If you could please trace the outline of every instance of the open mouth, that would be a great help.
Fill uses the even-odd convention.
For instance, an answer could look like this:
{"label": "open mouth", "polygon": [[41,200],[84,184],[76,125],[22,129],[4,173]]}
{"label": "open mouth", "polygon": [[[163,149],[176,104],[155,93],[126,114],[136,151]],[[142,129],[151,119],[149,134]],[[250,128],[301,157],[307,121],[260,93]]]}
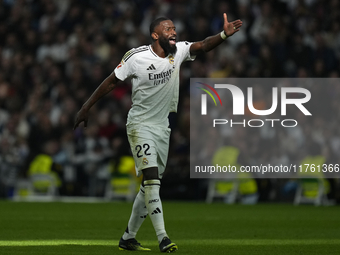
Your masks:
{"label": "open mouth", "polygon": [[170,37],[169,40],[169,44],[171,45],[175,45],[176,43],[176,37]]}

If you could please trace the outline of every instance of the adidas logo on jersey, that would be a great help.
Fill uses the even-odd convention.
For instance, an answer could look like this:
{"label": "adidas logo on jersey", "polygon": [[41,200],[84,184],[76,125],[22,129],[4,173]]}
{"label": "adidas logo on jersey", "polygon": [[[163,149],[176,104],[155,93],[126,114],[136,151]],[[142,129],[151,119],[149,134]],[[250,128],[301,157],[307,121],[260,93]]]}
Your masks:
{"label": "adidas logo on jersey", "polygon": [[145,70],[156,70],[155,66],[152,64]]}
{"label": "adidas logo on jersey", "polygon": [[151,215],[161,213],[161,210],[157,207],[152,213]]}

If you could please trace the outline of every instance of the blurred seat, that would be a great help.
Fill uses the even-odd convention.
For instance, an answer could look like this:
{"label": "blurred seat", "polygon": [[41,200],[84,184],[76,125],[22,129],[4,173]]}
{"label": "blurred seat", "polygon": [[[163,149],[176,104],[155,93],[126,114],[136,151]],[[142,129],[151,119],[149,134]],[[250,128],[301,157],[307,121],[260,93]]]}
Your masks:
{"label": "blurred seat", "polygon": [[325,158],[320,155],[315,156],[308,156],[303,159],[300,164],[302,166],[301,171],[298,171],[297,187],[294,200],[294,204],[297,205],[304,203],[310,203],[316,206],[324,205],[328,205],[329,203],[327,196],[330,188],[329,183],[324,177],[322,172],[318,166],[322,166],[325,162]]}
{"label": "blurred seat", "polygon": [[328,205],[329,203],[327,196],[327,182],[328,181],[323,178],[315,178],[315,176],[306,176],[306,178],[298,179],[298,186],[295,194],[294,203],[296,205],[308,203],[314,204],[316,206],[324,205]]}
{"label": "blurred seat", "polygon": [[[251,174],[247,173],[232,173],[222,172],[217,175],[221,178],[215,179],[210,179],[209,181],[207,194],[206,199],[206,203],[212,203],[215,198],[222,198],[225,203],[232,204],[236,202],[239,199],[241,203],[248,204],[252,204],[256,203],[258,198],[256,181],[252,178]],[[231,146],[225,146],[218,149],[215,154],[211,163],[215,166],[231,166],[236,167],[237,171],[241,166],[237,163],[240,152],[238,148]]]}
{"label": "blurred seat", "polygon": [[227,203],[231,204],[235,203],[238,195],[238,191],[239,183],[238,179],[222,180],[223,181],[216,179],[211,179],[209,182],[206,200],[206,203],[212,203],[215,197],[216,198],[220,198],[224,200],[227,200]]}
{"label": "blurred seat", "polygon": [[54,196],[59,195],[58,191],[58,187],[61,185],[61,181],[57,174],[52,170],[53,166],[53,160],[51,156],[44,154],[38,154],[32,161],[29,167],[28,174],[31,185],[31,189],[29,193],[32,195],[37,195]]}
{"label": "blurred seat", "polygon": [[105,195],[106,199],[124,199],[127,201],[133,201],[137,193],[138,189],[138,180],[135,175],[135,165],[134,160],[132,156],[123,156],[119,158],[119,162],[112,161],[110,165],[112,177],[110,181],[107,183]]}
{"label": "blurred seat", "polygon": [[30,179],[32,186],[31,185],[32,191],[32,195],[38,195],[55,196],[60,194],[58,192],[57,181],[53,175],[49,174],[34,174],[30,176]]}

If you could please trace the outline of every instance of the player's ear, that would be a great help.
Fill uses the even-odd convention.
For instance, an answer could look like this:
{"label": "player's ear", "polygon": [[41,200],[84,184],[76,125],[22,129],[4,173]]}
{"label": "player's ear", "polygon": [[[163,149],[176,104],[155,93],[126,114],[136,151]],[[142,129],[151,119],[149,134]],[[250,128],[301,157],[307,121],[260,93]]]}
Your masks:
{"label": "player's ear", "polygon": [[151,35],[152,39],[154,40],[158,40],[159,37],[157,33],[155,32],[154,31]]}

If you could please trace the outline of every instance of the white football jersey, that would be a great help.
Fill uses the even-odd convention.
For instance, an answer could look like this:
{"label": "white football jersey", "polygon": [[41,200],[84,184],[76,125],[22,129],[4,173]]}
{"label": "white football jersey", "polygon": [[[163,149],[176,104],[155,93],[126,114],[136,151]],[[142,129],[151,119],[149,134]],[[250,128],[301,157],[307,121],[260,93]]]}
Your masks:
{"label": "white football jersey", "polygon": [[138,47],[127,52],[124,56],[120,64],[114,70],[115,74],[118,79],[123,81],[131,76],[132,88],[132,107],[129,112],[127,121],[127,125],[131,124],[158,125],[164,125],[168,126],[168,116],[169,112],[177,112],[178,99],[179,95],[179,75],[180,65],[185,61],[194,60],[196,56],[190,56],[190,47],[192,43],[186,42],[176,42],[177,52],[173,55],[169,55],[164,58],[159,57],[152,49],[151,45]]}

